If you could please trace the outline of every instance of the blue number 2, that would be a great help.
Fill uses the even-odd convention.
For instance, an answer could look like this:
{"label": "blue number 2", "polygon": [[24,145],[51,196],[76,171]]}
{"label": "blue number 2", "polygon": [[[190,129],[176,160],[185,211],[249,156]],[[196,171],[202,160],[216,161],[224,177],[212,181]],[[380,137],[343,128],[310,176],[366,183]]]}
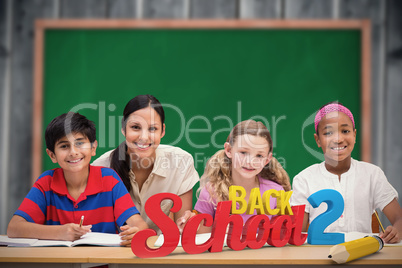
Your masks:
{"label": "blue number 2", "polygon": [[345,238],[344,234],[340,233],[324,233],[325,229],[342,215],[344,208],[344,201],[342,195],[337,191],[329,189],[324,189],[317,192],[313,194],[307,199],[314,208],[317,208],[322,202],[327,203],[328,207],[326,211],[315,218],[311,223],[308,229],[308,237],[307,241],[309,244],[322,245],[333,245],[345,242]]}

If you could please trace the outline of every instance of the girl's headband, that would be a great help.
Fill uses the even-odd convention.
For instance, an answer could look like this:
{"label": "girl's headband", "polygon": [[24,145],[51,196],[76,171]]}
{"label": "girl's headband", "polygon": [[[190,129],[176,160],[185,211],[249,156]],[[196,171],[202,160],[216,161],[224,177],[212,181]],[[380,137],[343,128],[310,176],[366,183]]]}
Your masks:
{"label": "girl's headband", "polygon": [[317,113],[315,117],[314,123],[315,125],[315,130],[317,133],[317,128],[319,123],[325,115],[329,114],[329,113],[337,111],[346,114],[351,120],[353,124],[353,127],[355,127],[355,124],[353,116],[349,109],[344,106],[340,104],[334,103],[330,104],[329,104],[321,108]]}

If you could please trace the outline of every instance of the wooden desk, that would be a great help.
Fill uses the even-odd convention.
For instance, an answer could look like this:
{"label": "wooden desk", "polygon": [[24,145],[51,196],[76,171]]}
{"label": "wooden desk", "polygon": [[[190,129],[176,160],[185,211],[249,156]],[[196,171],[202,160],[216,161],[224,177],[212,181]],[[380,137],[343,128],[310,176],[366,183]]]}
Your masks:
{"label": "wooden desk", "polygon": [[[314,265],[314,268],[322,267],[336,263],[327,258],[330,246],[317,246],[305,245],[300,247],[292,246],[286,246],[281,248],[269,247],[265,247],[255,250],[247,249],[240,251],[234,251],[226,247],[219,253],[206,253],[192,255],[185,253],[181,247],[176,249],[173,253],[165,257],[146,259],[142,259],[134,256],[130,248],[114,247],[78,247],[68,248],[64,247],[28,248],[14,248],[0,247],[0,267],[55,267],[59,268],[66,267],[90,267],[99,264],[109,263],[109,267],[113,268],[118,267],[160,267],[162,263],[166,267],[190,267],[194,268],[203,267],[246,267],[253,266],[253,268],[270,266],[270,268],[281,267],[281,268],[298,266],[303,265],[309,266]],[[353,265],[357,265],[363,267],[378,267],[379,265],[389,267],[401,267],[402,263],[402,247],[394,247],[386,246],[379,252],[354,261],[347,264],[348,266]],[[337,267],[343,267],[346,265],[337,265]]]}
{"label": "wooden desk", "polygon": [[41,267],[45,268],[50,267],[64,268],[65,267],[86,267],[80,264],[88,263],[89,256],[93,255],[96,252],[109,249],[111,248],[91,247],[71,247],[73,248],[65,247],[22,247],[18,248],[14,247],[0,247],[0,267],[33,267],[37,268]]}

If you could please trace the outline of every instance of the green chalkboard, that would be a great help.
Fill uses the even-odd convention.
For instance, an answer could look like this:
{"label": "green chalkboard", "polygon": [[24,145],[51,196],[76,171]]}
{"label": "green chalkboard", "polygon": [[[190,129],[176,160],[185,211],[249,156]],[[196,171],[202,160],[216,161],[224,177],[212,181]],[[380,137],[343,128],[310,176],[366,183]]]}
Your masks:
{"label": "green chalkboard", "polygon": [[[351,109],[355,116],[358,130],[360,125],[361,95],[361,32],[357,29],[268,29],[242,28],[238,29],[216,28],[193,29],[189,28],[111,29],[52,29],[44,30],[43,77],[43,133],[46,126],[54,117],[71,110],[80,112],[96,123],[99,146],[97,156],[116,147],[123,139],[120,130],[121,115],[126,102],[138,94],[151,94],[157,97],[165,107],[166,117],[166,134],[161,143],[182,147],[194,156],[196,169],[202,176],[206,160],[222,147],[231,129],[239,121],[251,118],[261,121],[270,129],[274,144],[274,155],[284,166],[291,178],[308,166],[319,161],[314,152],[320,152],[315,144],[312,114],[321,106],[329,101],[338,100]],[[56,167],[48,158],[43,144],[43,171]],[[359,137],[352,157],[359,159],[360,155]]]}

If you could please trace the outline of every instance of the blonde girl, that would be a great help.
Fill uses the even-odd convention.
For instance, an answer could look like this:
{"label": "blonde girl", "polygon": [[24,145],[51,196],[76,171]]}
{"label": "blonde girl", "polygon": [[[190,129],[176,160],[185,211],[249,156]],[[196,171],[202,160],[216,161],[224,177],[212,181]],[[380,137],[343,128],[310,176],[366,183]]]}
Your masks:
{"label": "blonde girl", "polygon": [[[246,191],[246,195],[245,199],[248,200],[252,188],[258,187],[262,193],[270,189],[283,190],[290,191],[290,187],[289,176],[279,163],[272,155],[273,145],[270,133],[263,123],[252,120],[248,120],[239,123],[235,126],[229,135],[223,149],[214,154],[208,161],[203,175],[201,179],[201,185],[198,200],[195,206],[196,212],[209,214],[214,217],[217,205],[221,201],[229,200],[229,187],[232,185],[242,186]],[[186,221],[195,214],[188,211],[177,221],[178,227],[182,230]],[[211,231],[211,227],[201,226],[198,232],[202,233]],[[276,206],[276,199],[271,197],[270,204],[273,210]],[[241,214],[244,222],[253,215]]]}

